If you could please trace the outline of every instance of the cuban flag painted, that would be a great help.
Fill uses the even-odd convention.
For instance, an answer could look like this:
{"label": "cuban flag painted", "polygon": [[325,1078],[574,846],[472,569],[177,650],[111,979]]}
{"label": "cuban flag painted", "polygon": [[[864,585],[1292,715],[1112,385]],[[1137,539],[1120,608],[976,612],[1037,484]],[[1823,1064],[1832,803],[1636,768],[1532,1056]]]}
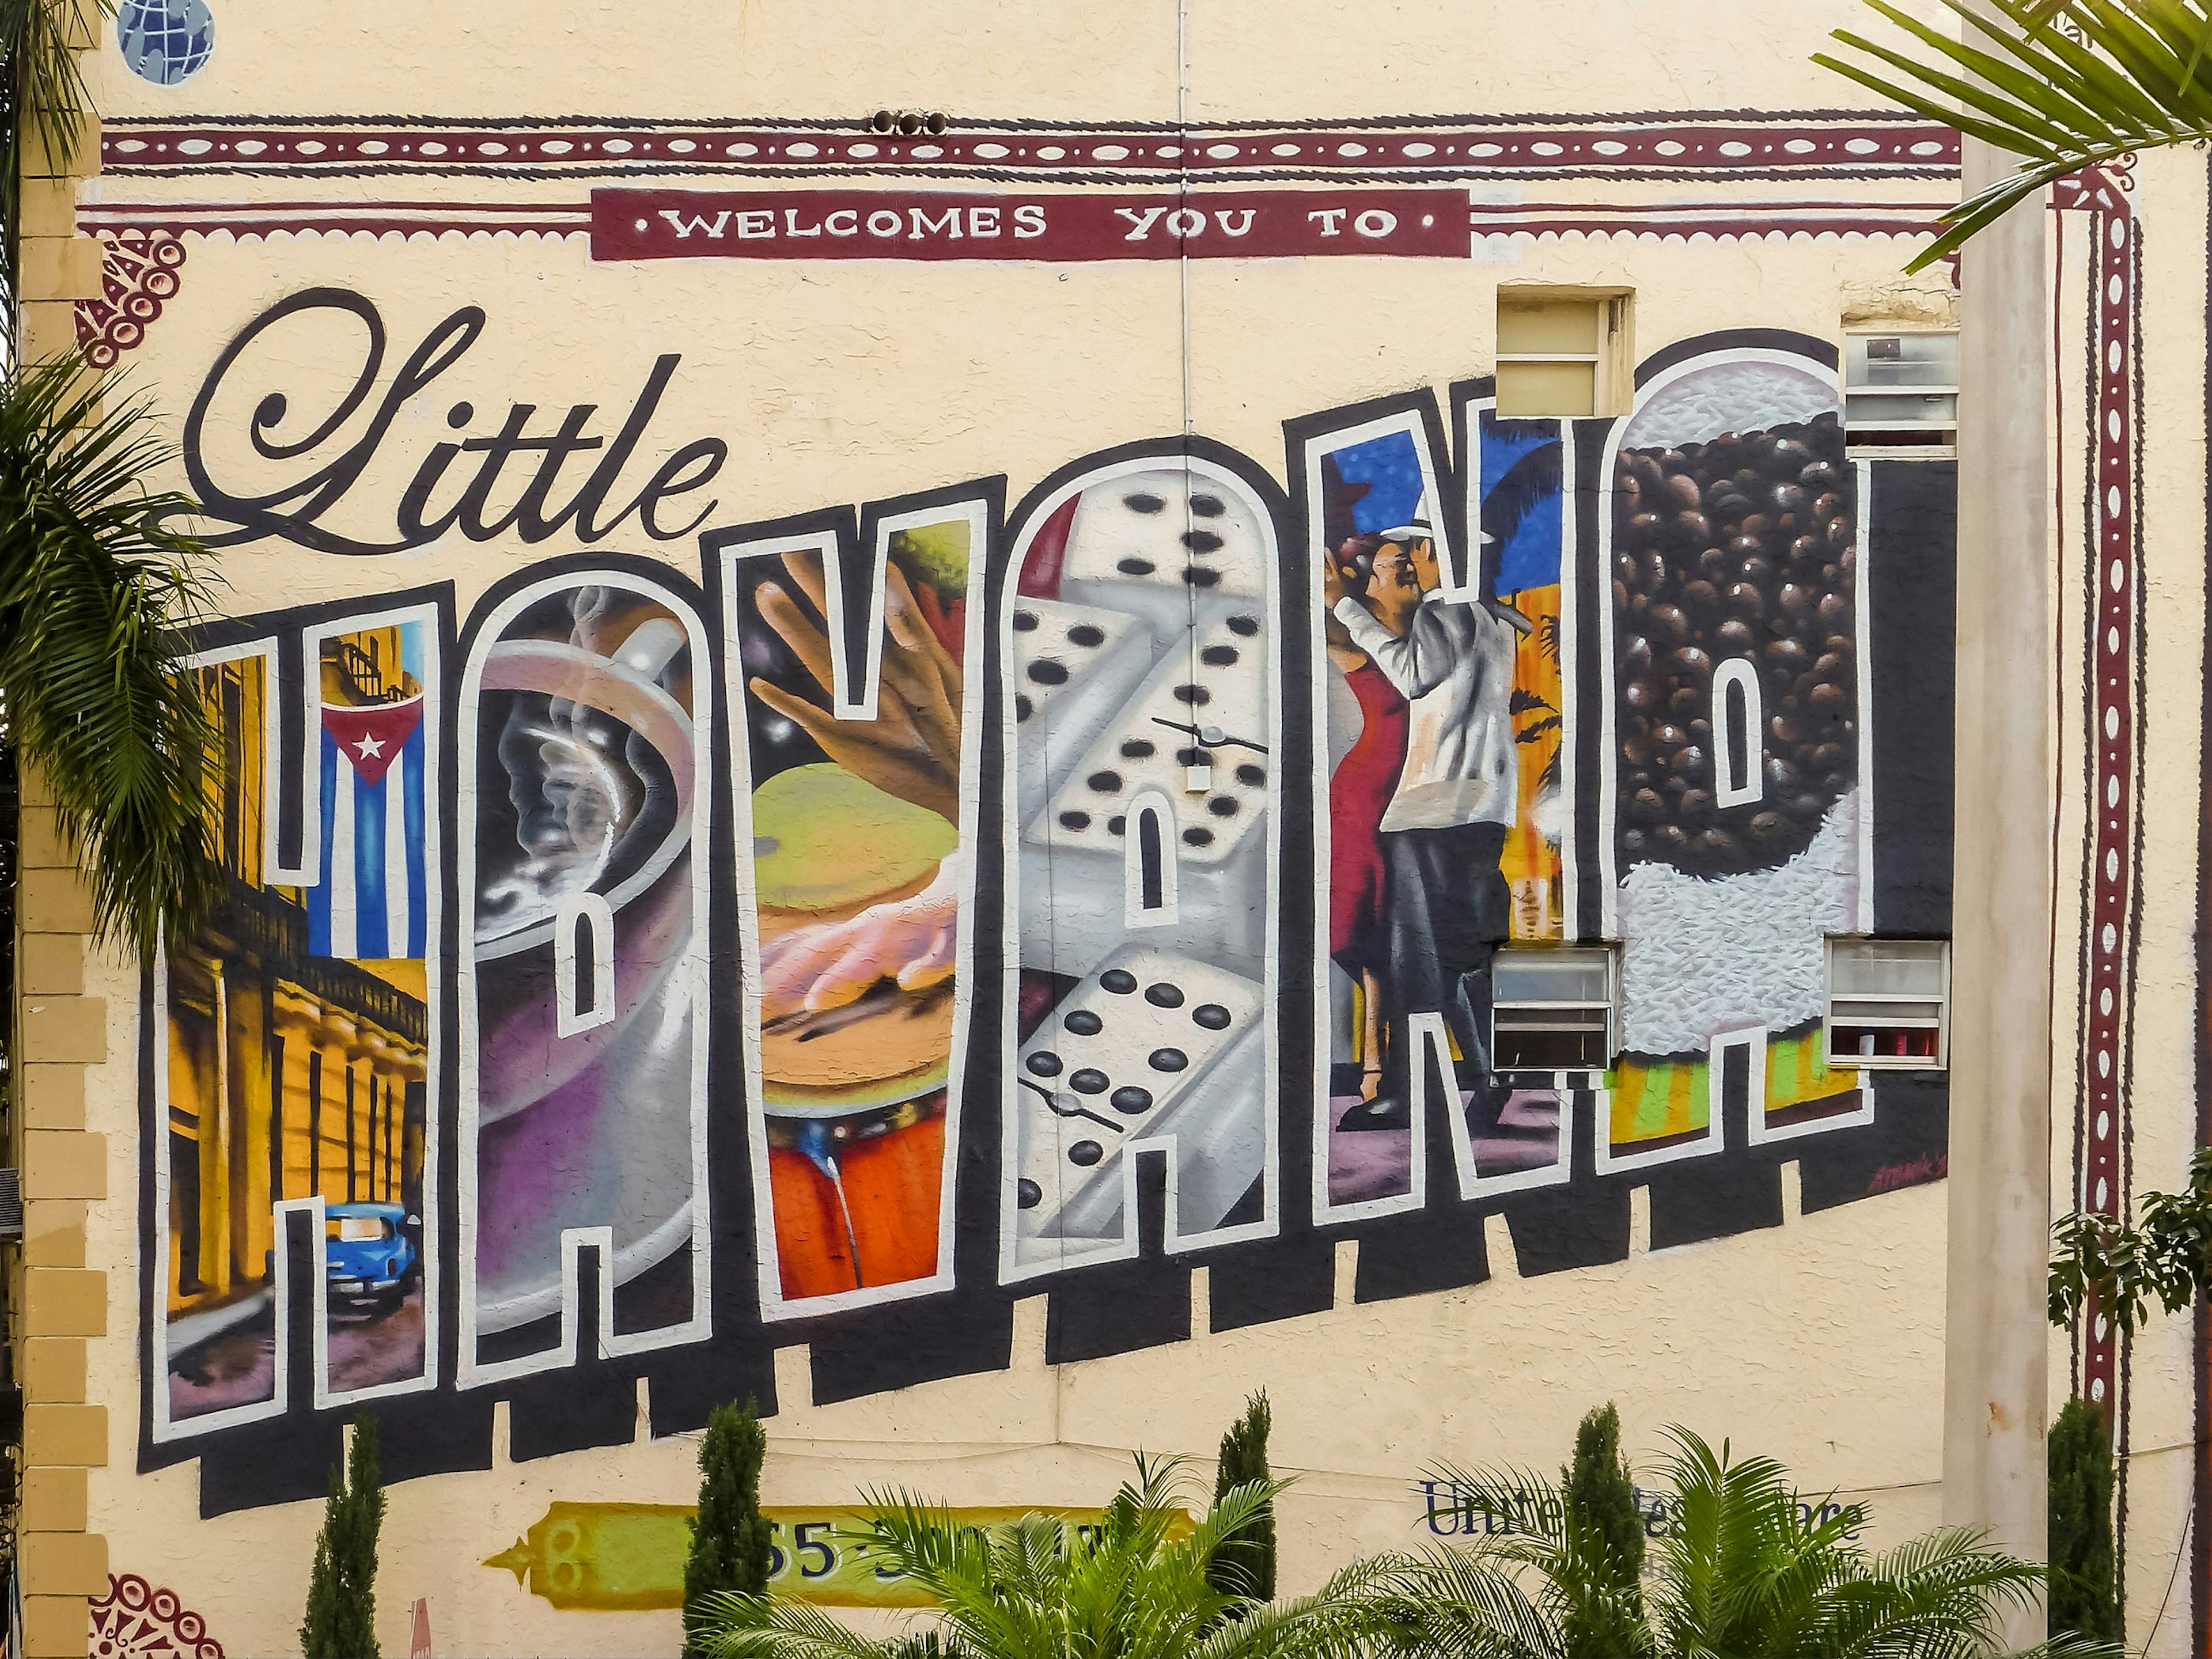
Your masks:
{"label": "cuban flag painted", "polygon": [[320,757],[320,843],[324,883],[308,892],[310,948],[313,955],[351,958],[422,958],[425,955],[426,896],[423,704],[419,696],[399,703],[323,708]]}

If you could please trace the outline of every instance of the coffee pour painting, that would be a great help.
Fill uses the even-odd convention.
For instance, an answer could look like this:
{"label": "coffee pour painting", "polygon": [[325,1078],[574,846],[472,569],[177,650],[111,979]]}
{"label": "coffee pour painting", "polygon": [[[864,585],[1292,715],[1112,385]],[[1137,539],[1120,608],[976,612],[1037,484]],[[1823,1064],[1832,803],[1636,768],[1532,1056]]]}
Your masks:
{"label": "coffee pour painting", "polygon": [[491,608],[468,647],[460,761],[467,801],[461,850],[461,1195],[463,1364],[484,1376],[516,1375],[574,1358],[585,1252],[592,1254],[598,1341],[610,1352],[633,1352],[682,1340],[702,1328],[708,1284],[705,1249],[706,884],[702,842],[711,808],[703,748],[713,728],[705,635],[693,605],[663,580],[611,569],[528,581]]}

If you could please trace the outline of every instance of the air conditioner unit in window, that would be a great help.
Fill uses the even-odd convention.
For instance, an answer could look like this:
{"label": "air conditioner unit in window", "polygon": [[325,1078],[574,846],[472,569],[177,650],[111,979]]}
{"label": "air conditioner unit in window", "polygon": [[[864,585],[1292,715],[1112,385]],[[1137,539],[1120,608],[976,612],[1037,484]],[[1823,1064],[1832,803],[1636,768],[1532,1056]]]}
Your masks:
{"label": "air conditioner unit in window", "polygon": [[1948,944],[1945,941],[1832,938],[1828,943],[1829,1004],[1827,1026],[1828,1065],[1846,1068],[1942,1069],[1948,1061]]}
{"label": "air conditioner unit in window", "polygon": [[1606,946],[1502,949],[1492,960],[1492,1067],[1497,1071],[1605,1070],[1613,1054],[1616,969],[1614,951]]}
{"label": "air conditioner unit in window", "polygon": [[1846,446],[1850,453],[1930,458],[1931,453],[1949,453],[1955,447],[1959,384],[1958,337],[1951,331],[1856,333],[1846,337],[1844,365]]}

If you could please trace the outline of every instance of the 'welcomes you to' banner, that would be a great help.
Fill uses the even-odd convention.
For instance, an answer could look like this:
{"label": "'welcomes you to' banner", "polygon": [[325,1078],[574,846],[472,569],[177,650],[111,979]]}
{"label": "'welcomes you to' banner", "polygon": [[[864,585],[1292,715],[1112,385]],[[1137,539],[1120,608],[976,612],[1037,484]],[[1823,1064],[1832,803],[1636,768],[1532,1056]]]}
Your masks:
{"label": "'welcomes you to' banner", "polygon": [[592,252],[599,261],[665,258],[971,259],[1076,262],[1178,258],[1295,258],[1334,255],[1466,258],[1469,246],[1469,218],[1464,191],[1448,190],[1151,192],[1103,196],[985,194],[847,190],[726,192],[607,189],[592,191]]}

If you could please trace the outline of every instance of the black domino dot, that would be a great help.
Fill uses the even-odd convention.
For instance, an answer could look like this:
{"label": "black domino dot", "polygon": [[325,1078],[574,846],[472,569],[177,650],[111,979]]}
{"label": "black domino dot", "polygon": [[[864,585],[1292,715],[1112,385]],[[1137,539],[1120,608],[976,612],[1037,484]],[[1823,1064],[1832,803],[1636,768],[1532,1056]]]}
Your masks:
{"label": "black domino dot", "polygon": [[1200,848],[1211,845],[1215,838],[1212,831],[1202,826],[1193,826],[1182,830],[1182,838],[1184,842],[1193,847]]}
{"label": "black domino dot", "polygon": [[1024,610],[1018,610],[1013,613],[1012,626],[1016,631],[1024,632],[1035,630],[1039,626],[1039,619],[1034,612]]}
{"label": "black domino dot", "polygon": [[1156,745],[1149,739],[1140,738],[1131,738],[1121,743],[1119,752],[1122,757],[1133,760],[1148,758],[1157,752]]}
{"label": "black domino dot", "polygon": [[1194,554],[1201,556],[1218,551],[1224,544],[1224,538],[1209,531],[1194,530],[1183,533],[1180,539],[1183,544]]}
{"label": "black domino dot", "polygon": [[1063,827],[1073,831],[1079,832],[1087,829],[1091,822],[1090,815],[1081,811],[1073,809],[1060,812],[1058,816],[1058,822]]}
{"label": "black domino dot", "polygon": [[1126,557],[1118,561],[1115,568],[1123,574],[1133,576],[1146,576],[1154,573],[1156,567],[1152,562],[1137,557]]}
{"label": "black domino dot", "polygon": [[1167,504],[1162,497],[1147,492],[1137,492],[1124,496],[1124,502],[1130,509],[1139,514],[1149,515],[1159,514]]}
{"label": "black domino dot", "polygon": [[1115,994],[1125,995],[1132,993],[1137,988],[1138,981],[1134,975],[1124,969],[1108,969],[1101,975],[1100,983],[1104,989]]}
{"label": "black domino dot", "polygon": [[1015,700],[1018,722],[1027,720],[1034,711],[1034,707],[1030,700],[1026,695],[1018,694]]}
{"label": "black domino dot", "polygon": [[1236,767],[1235,775],[1237,781],[1251,787],[1259,787],[1265,783],[1267,775],[1263,768],[1253,763],[1243,763]]}
{"label": "black domino dot", "polygon": [[1210,763],[1211,757],[1209,750],[1196,747],[1185,747],[1178,750],[1176,755],[1177,763],[1186,767],[1205,765]]}
{"label": "black domino dot", "polygon": [[1194,494],[1189,499],[1190,509],[1194,515],[1205,518],[1219,517],[1225,510],[1224,503],[1219,497],[1205,494]]}
{"label": "black domino dot", "polygon": [[1085,1009],[1079,1009],[1067,1013],[1062,1023],[1066,1030],[1079,1036],[1097,1035],[1103,1028],[1103,1019],[1096,1012]]}
{"label": "black domino dot", "polygon": [[1033,1180],[1024,1178],[1018,1181],[1017,1194],[1018,1207],[1027,1210],[1037,1207],[1042,1203],[1042,1193],[1041,1186]]}
{"label": "black domino dot", "polygon": [[1218,584],[1222,578],[1219,570],[1194,565],[1186,568],[1182,574],[1183,581],[1194,587],[1209,588]]}
{"label": "black domino dot", "polygon": [[1185,1000],[1184,993],[1177,986],[1163,981],[1155,983],[1146,988],[1145,996],[1146,1001],[1155,1006],[1170,1009],[1181,1006]]}
{"label": "black domino dot", "polygon": [[1026,672],[1029,679],[1040,684],[1056,685],[1064,684],[1069,679],[1069,672],[1066,665],[1054,659],[1042,659],[1030,665]]}
{"label": "black domino dot", "polygon": [[1256,617],[1241,614],[1229,617],[1227,624],[1231,631],[1242,636],[1249,637],[1259,633],[1260,624]]}
{"label": "black domino dot", "polygon": [[[1194,707],[1202,707],[1211,701],[1210,692],[1204,687],[1195,684],[1188,683],[1176,687],[1172,694],[1177,701]],[[1031,672],[1034,677],[1034,667]]]}
{"label": "black domino dot", "polygon": [[1093,624],[1079,623],[1069,628],[1066,636],[1070,642],[1085,648],[1093,648],[1103,643],[1105,636],[1103,629]]}
{"label": "black domino dot", "polygon": [[1096,1095],[1105,1091],[1109,1085],[1109,1080],[1103,1073],[1094,1068],[1085,1067],[1074,1072],[1069,1078],[1070,1085],[1079,1092],[1087,1095]]}
{"label": "black domino dot", "polygon": [[1152,1096],[1147,1090],[1133,1086],[1126,1086],[1115,1090],[1109,1097],[1109,1103],[1117,1110],[1128,1114],[1139,1113],[1148,1109],[1152,1103]]}
{"label": "black domino dot", "polygon": [[1057,1075],[1061,1069],[1062,1062],[1057,1054],[1048,1050],[1038,1050],[1031,1053],[1025,1060],[1026,1066],[1034,1075],[1050,1077]]}
{"label": "black domino dot", "polygon": [[1236,647],[1225,645],[1214,645],[1205,647],[1200,653],[1200,661],[1211,666],[1224,667],[1234,665],[1238,659],[1240,653]]}
{"label": "black domino dot", "polygon": [[1127,824],[1126,817],[1118,814],[1108,818],[1106,827],[1109,834],[1118,836],[1125,834]]}
{"label": "black domino dot", "polygon": [[1088,787],[1099,793],[1112,793],[1121,791],[1123,781],[1120,775],[1111,770],[1101,770],[1089,775],[1086,781]]}
{"label": "black domino dot", "polygon": [[1188,1057],[1183,1051],[1170,1047],[1153,1050],[1148,1057],[1148,1064],[1152,1069],[1165,1073],[1176,1073],[1185,1069],[1188,1063]]}
{"label": "black domino dot", "polygon": [[1231,1016],[1226,1008],[1218,1004],[1206,1003],[1194,1008],[1191,1013],[1192,1022],[1204,1029],[1212,1030],[1225,1029],[1231,1023]]}
{"label": "black domino dot", "polygon": [[1239,810],[1238,804],[1234,798],[1224,795],[1216,795],[1207,800],[1207,811],[1214,816],[1225,818],[1235,816]]}
{"label": "black domino dot", "polygon": [[1103,1147],[1095,1140],[1085,1139],[1074,1144],[1068,1151],[1069,1160],[1079,1167],[1088,1167],[1097,1164],[1103,1158]]}

